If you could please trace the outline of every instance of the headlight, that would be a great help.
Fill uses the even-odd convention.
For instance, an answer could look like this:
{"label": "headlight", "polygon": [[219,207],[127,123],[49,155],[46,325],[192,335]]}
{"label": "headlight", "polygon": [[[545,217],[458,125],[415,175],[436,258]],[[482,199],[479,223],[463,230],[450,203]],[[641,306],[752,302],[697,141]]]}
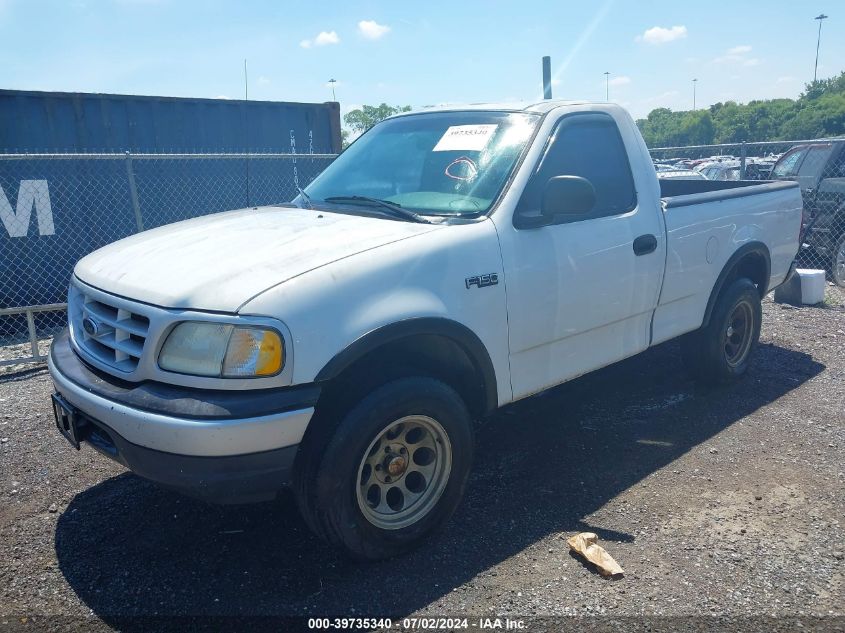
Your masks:
{"label": "headlight", "polygon": [[168,336],[159,355],[159,365],[163,370],[193,375],[213,377],[252,377],[276,375],[284,366],[284,346],[279,333],[273,330],[250,326],[237,326],[225,324],[201,322],[183,322],[176,326]]}

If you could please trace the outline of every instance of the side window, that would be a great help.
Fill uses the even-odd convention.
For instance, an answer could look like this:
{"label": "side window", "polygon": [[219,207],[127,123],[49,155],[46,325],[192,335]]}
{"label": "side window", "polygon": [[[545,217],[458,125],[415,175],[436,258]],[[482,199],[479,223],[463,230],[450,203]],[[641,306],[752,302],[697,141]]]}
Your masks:
{"label": "side window", "polygon": [[536,173],[528,184],[518,205],[517,213],[530,213],[539,211],[543,190],[548,180],[554,176],[571,175],[583,177],[591,182],[596,192],[596,204],[590,217],[601,217],[619,214],[632,210],[636,205],[636,193],[626,150],[616,125],[611,117],[603,114],[585,114],[566,117],[562,119]]}
{"label": "side window", "polygon": [[803,157],[807,150],[805,146],[804,148],[795,149],[783,156],[779,162],[775,166],[772,172],[772,177],[785,177],[794,176],[797,172],[798,164]]}
{"label": "side window", "polygon": [[819,176],[825,167],[832,151],[832,145],[820,145],[811,147],[804,160],[801,164],[798,173],[799,177],[803,179],[813,179]]}

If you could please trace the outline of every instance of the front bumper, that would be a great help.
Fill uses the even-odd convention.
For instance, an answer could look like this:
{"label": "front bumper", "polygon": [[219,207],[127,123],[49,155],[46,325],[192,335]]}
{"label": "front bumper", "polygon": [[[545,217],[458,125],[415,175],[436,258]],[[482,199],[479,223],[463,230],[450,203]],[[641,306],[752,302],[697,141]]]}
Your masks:
{"label": "front bumper", "polygon": [[49,370],[58,394],[79,412],[81,440],[141,476],[193,496],[220,503],[248,502],[273,498],[289,482],[298,445],[312,416],[320,390],[315,384],[279,389],[242,391],[202,390],[155,383],[127,383],[89,367],[72,351],[66,332],[54,339],[48,362]]}

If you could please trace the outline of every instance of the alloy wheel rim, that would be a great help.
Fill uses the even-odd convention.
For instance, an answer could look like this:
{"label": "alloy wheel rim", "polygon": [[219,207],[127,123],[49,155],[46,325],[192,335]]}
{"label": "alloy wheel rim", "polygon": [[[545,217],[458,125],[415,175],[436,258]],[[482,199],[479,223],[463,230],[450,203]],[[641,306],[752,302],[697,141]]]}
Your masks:
{"label": "alloy wheel rim", "polygon": [[355,488],[359,509],[370,523],[382,529],[400,529],[413,524],[429,513],[442,495],[447,485],[452,464],[452,448],[447,434],[439,422],[428,416],[414,415],[401,418],[388,424],[369,445],[359,464]]}
{"label": "alloy wheel rim", "polygon": [[748,301],[742,301],[735,306],[728,320],[724,335],[724,348],[727,363],[733,368],[745,361],[751,347],[753,327],[753,309]]}

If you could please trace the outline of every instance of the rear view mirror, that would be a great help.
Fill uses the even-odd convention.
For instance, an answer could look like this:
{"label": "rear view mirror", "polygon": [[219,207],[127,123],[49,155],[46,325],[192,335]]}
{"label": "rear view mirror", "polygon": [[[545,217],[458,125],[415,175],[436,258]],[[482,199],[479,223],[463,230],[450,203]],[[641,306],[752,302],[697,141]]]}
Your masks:
{"label": "rear view mirror", "polygon": [[543,192],[541,206],[541,214],[546,218],[563,215],[584,215],[593,209],[596,201],[595,189],[588,179],[576,176],[556,176],[548,179]]}

